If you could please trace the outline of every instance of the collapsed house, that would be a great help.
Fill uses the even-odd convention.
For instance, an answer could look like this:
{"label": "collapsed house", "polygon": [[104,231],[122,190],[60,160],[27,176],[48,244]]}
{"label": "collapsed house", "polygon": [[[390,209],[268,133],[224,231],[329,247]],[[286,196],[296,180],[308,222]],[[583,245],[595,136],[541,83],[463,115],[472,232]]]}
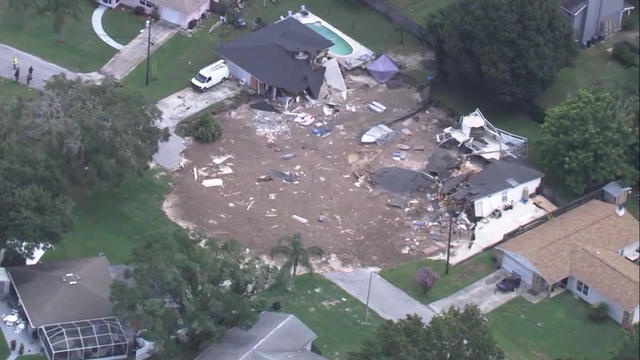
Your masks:
{"label": "collapsed house", "polygon": [[443,132],[436,136],[436,140],[439,146],[445,145],[454,139],[458,144],[458,147],[463,147],[468,150],[471,154],[480,156],[488,160],[493,159],[497,160],[507,157],[517,158],[526,157],[527,147],[527,138],[507,132],[492,125],[483,115],[478,108],[473,112],[460,118],[459,124],[458,128],[449,127],[444,129]]}
{"label": "collapsed house", "polygon": [[242,83],[246,84],[258,94],[269,94],[273,100],[279,96],[293,97],[307,93],[314,98],[318,98],[325,77],[325,67],[321,65],[322,59],[327,56],[328,49],[332,46],[332,42],[298,21],[294,18],[289,17],[255,32],[248,34],[228,43],[223,44],[216,49],[220,56],[226,59],[230,74]]}

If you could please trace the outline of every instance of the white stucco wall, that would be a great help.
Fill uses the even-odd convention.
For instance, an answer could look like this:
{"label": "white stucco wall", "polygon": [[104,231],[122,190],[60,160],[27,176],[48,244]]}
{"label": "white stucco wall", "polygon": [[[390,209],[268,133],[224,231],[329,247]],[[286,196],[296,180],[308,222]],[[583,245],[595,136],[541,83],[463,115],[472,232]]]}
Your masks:
{"label": "white stucco wall", "polygon": [[533,276],[535,272],[534,267],[523,257],[515,253],[507,251],[503,251],[503,255],[501,267],[506,270],[510,272],[514,272],[521,276],[521,280],[528,286],[532,286]]}
{"label": "white stucco wall", "polygon": [[608,308],[609,316],[613,319],[619,323],[622,323],[624,313],[624,309],[617,303],[608,299],[602,294],[592,287],[588,283],[584,282],[589,288],[589,292],[586,296],[580,292],[576,288],[578,279],[576,279],[573,277],[568,277],[567,289],[571,291],[572,293],[585,301],[590,304],[594,304],[599,302],[603,302],[607,304]]}
{"label": "white stucco wall", "polygon": [[[521,200],[524,188],[528,188],[530,195],[535,193],[536,190],[540,184],[541,180],[542,179],[538,178],[531,181],[517,185],[509,189],[505,189],[500,191],[475,200],[474,203],[474,213],[476,217],[487,217],[494,209],[501,209],[507,203],[513,201],[514,203]],[[503,202],[502,195],[503,191],[507,191],[507,200]]]}
{"label": "white stucco wall", "polygon": [[640,306],[639,306],[635,308],[634,313],[633,320],[633,324],[636,324],[640,322]]}
{"label": "white stucco wall", "polygon": [[243,69],[239,67],[239,66],[228,60],[227,59],[226,63],[229,69],[229,72],[236,80],[244,82],[245,85],[249,85],[250,77],[251,79],[251,74],[250,74]]}

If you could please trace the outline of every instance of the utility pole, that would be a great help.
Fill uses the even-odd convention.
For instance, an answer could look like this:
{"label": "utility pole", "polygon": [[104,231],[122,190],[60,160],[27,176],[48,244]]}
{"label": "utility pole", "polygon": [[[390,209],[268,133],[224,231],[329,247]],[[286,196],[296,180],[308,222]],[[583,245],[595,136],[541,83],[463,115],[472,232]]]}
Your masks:
{"label": "utility pole", "polygon": [[150,52],[151,32],[151,22],[148,18],[148,20],[146,20],[146,24],[148,35],[147,53],[146,66],[146,79],[145,83],[147,87],[149,84],[149,80],[150,60]]}
{"label": "utility pole", "polygon": [[372,276],[374,273],[372,270],[370,273],[368,289],[365,313],[364,324],[367,324],[368,318],[369,302],[371,287],[372,280]]}
{"label": "utility pole", "polygon": [[453,214],[452,212],[449,212],[449,219],[450,217],[448,236],[448,241],[447,250],[446,263],[445,274],[448,274],[449,270],[450,251],[451,243],[452,226]]}

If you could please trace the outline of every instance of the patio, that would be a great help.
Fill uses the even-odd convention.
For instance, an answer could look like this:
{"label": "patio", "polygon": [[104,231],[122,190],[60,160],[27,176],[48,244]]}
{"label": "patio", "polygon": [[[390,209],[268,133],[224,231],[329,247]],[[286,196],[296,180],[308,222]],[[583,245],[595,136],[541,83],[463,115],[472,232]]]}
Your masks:
{"label": "patio", "polygon": [[[41,346],[39,340],[33,338],[26,319],[22,314],[17,314],[18,318],[25,322],[25,328],[21,333],[17,334],[15,331],[17,325],[8,326],[4,321],[0,324],[1,329],[9,348],[12,340],[15,340],[16,344],[15,350],[11,352],[11,354],[8,359],[13,359],[18,356],[18,351],[20,344],[24,344],[24,355],[28,355],[41,354]],[[0,314],[2,318],[12,313],[12,309],[17,309],[17,304],[10,299],[3,299],[0,303]]]}

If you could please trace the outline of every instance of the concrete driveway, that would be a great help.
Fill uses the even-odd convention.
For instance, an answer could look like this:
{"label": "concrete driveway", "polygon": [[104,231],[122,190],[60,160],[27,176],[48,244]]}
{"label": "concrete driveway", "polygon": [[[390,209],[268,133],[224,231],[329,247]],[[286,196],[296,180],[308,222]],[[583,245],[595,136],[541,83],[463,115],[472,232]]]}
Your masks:
{"label": "concrete driveway", "polygon": [[[420,303],[378,275],[374,271],[371,277],[371,290],[369,298],[369,303],[370,309],[374,311],[384,319],[397,321],[404,318],[410,314],[416,314],[420,316],[425,323],[429,322],[435,313],[426,306]],[[364,304],[366,304],[370,275],[373,270],[371,269],[358,268],[351,272],[330,272],[322,275],[356,298]]]}
{"label": "concrete driveway", "polygon": [[163,114],[156,125],[160,128],[169,128],[171,134],[169,140],[165,142],[160,142],[158,152],[154,155],[153,160],[158,164],[169,170],[173,170],[179,167],[182,161],[181,156],[182,151],[186,148],[183,139],[174,133],[175,126],[186,118],[218,102],[237,95],[241,89],[234,81],[228,81],[217,85],[208,91],[203,93],[196,92],[190,88],[186,88],[171,95],[161,100],[156,104],[158,108]]}
{"label": "concrete driveway", "polygon": [[510,274],[506,271],[501,269],[483,278],[463,289],[441,300],[428,304],[432,309],[439,312],[446,312],[452,306],[461,309],[468,304],[474,304],[478,306],[482,313],[487,313],[501,305],[518,296],[521,290],[513,292],[496,292],[496,284]]}

